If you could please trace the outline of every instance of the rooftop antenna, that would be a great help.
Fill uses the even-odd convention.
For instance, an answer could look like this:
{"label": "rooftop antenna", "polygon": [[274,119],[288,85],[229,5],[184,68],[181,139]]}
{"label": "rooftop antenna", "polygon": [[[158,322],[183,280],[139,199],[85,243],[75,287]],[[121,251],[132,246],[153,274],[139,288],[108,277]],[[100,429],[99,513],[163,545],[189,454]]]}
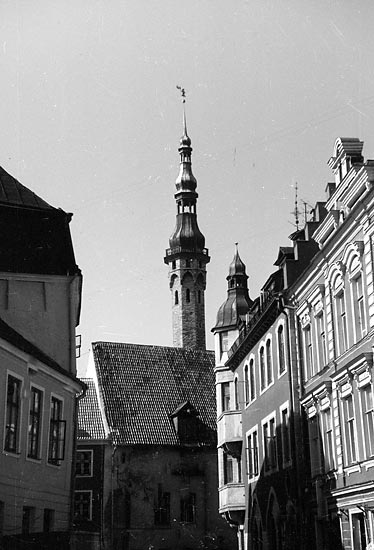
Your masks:
{"label": "rooftop antenna", "polygon": [[294,201],[295,206],[293,211],[292,214],[293,214],[295,218],[295,223],[296,229],[298,232],[299,228],[299,216],[300,212],[298,206],[298,184],[299,183],[295,182],[295,203]]}

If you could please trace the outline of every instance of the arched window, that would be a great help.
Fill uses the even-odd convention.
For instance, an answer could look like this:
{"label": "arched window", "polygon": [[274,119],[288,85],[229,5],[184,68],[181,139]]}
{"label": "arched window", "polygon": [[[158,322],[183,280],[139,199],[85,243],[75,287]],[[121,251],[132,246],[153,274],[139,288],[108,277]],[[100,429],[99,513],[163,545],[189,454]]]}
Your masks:
{"label": "arched window", "polygon": [[254,360],[252,358],[249,365],[249,372],[250,392],[250,400],[253,401],[256,397],[255,378],[254,364]]}
{"label": "arched window", "polygon": [[279,372],[280,376],[284,372],[286,368],[285,356],[285,352],[284,331],[284,326],[280,325],[278,329],[278,344],[279,366]]}
{"label": "arched window", "polygon": [[260,370],[261,386],[261,390],[264,390],[266,387],[266,380],[265,361],[264,352],[264,348],[263,345],[260,349],[259,355],[260,359]]}
{"label": "arched window", "polygon": [[235,409],[238,410],[239,410],[240,406],[239,405],[239,393],[238,382],[238,378],[236,377],[234,381],[234,387],[235,405]]}
{"label": "arched window", "polygon": [[271,384],[273,381],[273,375],[272,360],[271,345],[271,341],[269,338],[266,343],[266,354],[267,374],[267,385]]}
{"label": "arched window", "polygon": [[188,287],[186,290],[186,302],[189,303],[190,301],[190,290]]}
{"label": "arched window", "polygon": [[178,305],[179,301],[178,292],[176,289],[174,296],[174,301],[175,305]]}
{"label": "arched window", "polygon": [[250,400],[249,384],[248,365],[245,365],[244,372],[244,380],[245,398],[245,403],[247,406]]}

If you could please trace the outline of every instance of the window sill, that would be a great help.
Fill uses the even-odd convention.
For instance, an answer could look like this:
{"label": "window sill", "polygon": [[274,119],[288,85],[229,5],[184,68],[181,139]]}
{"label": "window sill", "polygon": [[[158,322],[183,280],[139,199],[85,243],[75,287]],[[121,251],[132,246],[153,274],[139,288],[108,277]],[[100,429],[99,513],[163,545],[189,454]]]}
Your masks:
{"label": "window sill", "polygon": [[4,449],[3,452],[4,455],[7,456],[20,459],[21,453],[19,452],[12,451],[6,450]]}
{"label": "window sill", "polygon": [[32,463],[39,464],[42,462],[41,457],[35,458],[37,457],[33,457],[27,456],[26,459],[27,461]]}

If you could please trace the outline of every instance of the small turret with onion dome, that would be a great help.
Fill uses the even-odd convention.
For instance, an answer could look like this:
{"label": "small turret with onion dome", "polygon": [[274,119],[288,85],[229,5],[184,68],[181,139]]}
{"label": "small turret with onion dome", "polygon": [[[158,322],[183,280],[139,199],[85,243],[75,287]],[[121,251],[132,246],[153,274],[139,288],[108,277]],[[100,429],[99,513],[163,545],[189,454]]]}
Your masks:
{"label": "small turret with onion dome", "polygon": [[246,267],[239,255],[238,248],[238,242],[236,246],[234,257],[229,267],[229,273],[227,277],[228,284],[227,299],[220,307],[217,314],[216,325],[212,330],[214,331],[223,329],[228,330],[236,328],[243,322],[253,302],[249,296],[247,283],[248,277],[246,273]]}

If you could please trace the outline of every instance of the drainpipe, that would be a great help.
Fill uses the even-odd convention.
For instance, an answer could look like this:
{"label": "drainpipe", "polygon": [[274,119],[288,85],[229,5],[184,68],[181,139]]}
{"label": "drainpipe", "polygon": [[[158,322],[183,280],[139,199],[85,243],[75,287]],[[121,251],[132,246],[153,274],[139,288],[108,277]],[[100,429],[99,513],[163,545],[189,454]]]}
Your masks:
{"label": "drainpipe", "polygon": [[[301,417],[299,409],[297,412],[299,419],[297,423],[295,421],[296,403],[295,405],[296,392],[300,398],[301,378],[301,374],[298,362],[299,357],[298,340],[297,325],[295,321],[295,311],[297,307],[288,305],[284,305],[287,320],[288,334],[289,339],[287,348],[288,350],[288,363],[289,367],[288,372],[291,397],[291,405],[290,409],[293,414],[293,422],[292,439],[293,457],[295,461],[295,469],[297,485],[298,510],[303,501],[301,477],[299,465],[299,457],[296,433],[301,434]],[[292,317],[295,341],[295,364],[293,364],[290,347],[291,339],[291,314]],[[295,380],[293,375],[293,371],[296,367],[296,390],[295,387]],[[303,549],[303,544],[301,540],[300,542]]]}

